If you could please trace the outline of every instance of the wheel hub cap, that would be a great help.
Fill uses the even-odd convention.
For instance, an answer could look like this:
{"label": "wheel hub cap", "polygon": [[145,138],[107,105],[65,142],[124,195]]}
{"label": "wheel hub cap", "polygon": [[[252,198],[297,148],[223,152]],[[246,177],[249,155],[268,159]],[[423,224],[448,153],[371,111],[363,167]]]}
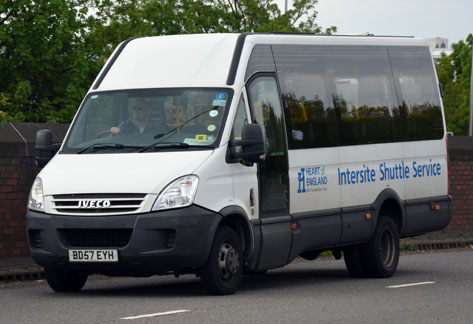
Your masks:
{"label": "wheel hub cap", "polygon": [[219,266],[221,274],[224,279],[230,279],[232,275],[238,272],[240,267],[239,259],[239,255],[238,250],[234,249],[232,245],[228,243],[224,243],[220,249],[219,258]]}

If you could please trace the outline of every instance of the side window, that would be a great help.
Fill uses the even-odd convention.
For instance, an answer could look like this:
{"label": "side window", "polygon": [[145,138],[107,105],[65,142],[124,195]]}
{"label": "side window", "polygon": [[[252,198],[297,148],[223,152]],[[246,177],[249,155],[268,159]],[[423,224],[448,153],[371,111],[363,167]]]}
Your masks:
{"label": "side window", "polygon": [[332,96],[335,108],[338,110],[340,118],[340,145],[351,145],[394,142],[398,140],[401,131],[399,117],[399,109],[389,60],[386,49],[382,47],[358,47],[354,48],[342,46],[333,50],[333,55],[327,56],[327,72],[333,82],[332,89]]}
{"label": "side window", "polygon": [[273,77],[269,77],[263,76],[253,81],[248,88],[248,95],[253,114],[254,122],[262,126],[264,136],[265,148],[265,161],[259,164],[260,196],[262,217],[279,213],[286,213],[288,208],[288,166],[285,134],[282,108],[280,102],[278,87],[276,81]]}
{"label": "side window", "polygon": [[[248,119],[245,106],[245,102],[242,94],[237,108],[237,110],[235,118],[233,125],[231,136],[232,140],[242,140],[242,130],[244,125],[248,123]],[[235,153],[241,153],[242,149],[242,147],[241,146],[237,146],[232,148],[232,152]]]}
{"label": "side window", "polygon": [[242,138],[242,130],[244,125],[248,123],[248,121],[243,96],[241,96],[238,106],[233,126],[232,133],[232,139],[235,140],[241,140]]}
{"label": "side window", "polygon": [[282,96],[286,119],[289,149],[326,147],[436,139],[443,137],[443,123],[439,95],[431,58],[427,47],[344,46],[302,45],[272,45],[275,63],[282,90]]}
{"label": "side window", "polygon": [[336,146],[338,143],[338,132],[336,128],[336,117],[333,103],[328,99],[327,94],[326,87],[323,75],[313,74],[313,75],[303,72],[282,72],[279,74],[282,81],[283,95],[283,101],[287,115],[286,120],[291,129],[288,135],[290,146],[293,148],[301,148],[324,147]]}
{"label": "side window", "polygon": [[403,119],[403,140],[407,141],[420,140],[438,139],[442,138],[444,133],[439,94],[433,66],[428,48],[424,47],[389,47],[388,49],[400,100],[400,109]]}
{"label": "side window", "polygon": [[249,91],[249,95],[253,109],[255,122],[263,126],[263,131],[265,139],[265,155],[277,155],[284,154],[285,148],[285,137],[278,131],[283,128],[283,117],[276,83],[272,77],[262,77],[250,85]]}
{"label": "side window", "polygon": [[280,83],[287,127],[287,136],[290,149],[338,146],[337,118],[332,99],[327,88],[326,61],[326,52],[322,46],[294,45],[272,45]]}

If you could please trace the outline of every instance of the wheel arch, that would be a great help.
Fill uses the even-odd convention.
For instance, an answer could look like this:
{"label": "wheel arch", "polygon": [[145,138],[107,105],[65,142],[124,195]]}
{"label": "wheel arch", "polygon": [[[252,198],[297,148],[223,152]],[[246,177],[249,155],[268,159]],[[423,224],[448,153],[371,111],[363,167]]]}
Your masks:
{"label": "wheel arch", "polygon": [[390,188],[386,188],[380,193],[375,201],[372,205],[372,207],[375,211],[376,223],[372,230],[372,235],[381,216],[386,216],[392,218],[396,224],[398,228],[399,233],[402,232],[406,224],[406,214],[404,201],[400,197],[398,193],[394,190]]}
{"label": "wheel arch", "polygon": [[250,222],[247,214],[244,209],[238,206],[234,205],[235,206],[228,206],[224,208],[219,212],[223,217],[218,226],[222,226],[223,225],[228,226],[235,230],[241,241],[243,246],[243,254],[245,259],[250,259],[254,251],[255,247],[253,228]]}

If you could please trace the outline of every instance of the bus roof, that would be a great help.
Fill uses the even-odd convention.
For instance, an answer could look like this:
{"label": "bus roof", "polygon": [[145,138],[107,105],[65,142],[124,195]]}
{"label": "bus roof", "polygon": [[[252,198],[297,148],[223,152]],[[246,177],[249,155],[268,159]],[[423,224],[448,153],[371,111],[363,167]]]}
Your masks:
{"label": "bus roof", "polygon": [[407,46],[429,46],[424,39],[409,37],[377,36],[367,35],[342,35],[332,36],[309,34],[279,33],[244,33],[242,34],[202,34],[146,37],[128,40],[119,45],[102,70],[95,82],[91,90],[96,91],[106,91],[126,89],[162,88],[183,87],[225,87],[233,85],[232,76],[234,78],[240,63],[240,56],[245,44],[285,44],[338,45]]}

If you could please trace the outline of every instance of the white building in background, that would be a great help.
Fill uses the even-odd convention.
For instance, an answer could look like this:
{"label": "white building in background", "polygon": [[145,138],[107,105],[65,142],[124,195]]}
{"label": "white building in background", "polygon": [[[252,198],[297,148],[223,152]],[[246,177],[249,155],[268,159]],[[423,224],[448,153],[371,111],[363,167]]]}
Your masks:
{"label": "white building in background", "polygon": [[433,57],[435,58],[439,58],[441,57],[441,53],[445,53],[446,56],[450,55],[453,51],[449,46],[449,40],[445,38],[438,37],[434,37],[436,38],[427,39]]}

